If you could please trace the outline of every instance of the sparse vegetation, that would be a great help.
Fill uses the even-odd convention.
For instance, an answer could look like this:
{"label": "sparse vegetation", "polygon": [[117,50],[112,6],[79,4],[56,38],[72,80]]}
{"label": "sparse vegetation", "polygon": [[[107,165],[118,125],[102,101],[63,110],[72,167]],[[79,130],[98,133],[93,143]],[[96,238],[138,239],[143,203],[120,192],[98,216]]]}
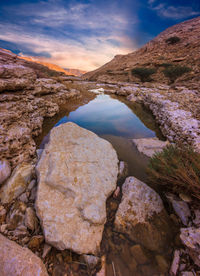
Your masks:
{"label": "sparse vegetation", "polygon": [[167,190],[172,191],[176,193],[184,193],[189,194],[198,199],[200,199],[200,154],[193,151],[190,147],[184,148],[180,148],[176,146],[171,145],[168,146],[160,153],[155,154],[151,159],[147,171],[150,182],[160,184],[165,186]]}
{"label": "sparse vegetation", "polygon": [[169,45],[172,45],[178,43],[180,40],[180,38],[176,36],[171,36],[173,37],[170,37],[164,41]]}
{"label": "sparse vegetation", "polygon": [[171,83],[172,83],[179,77],[186,73],[191,71],[191,68],[190,68],[186,66],[174,65],[172,66],[167,66],[163,71],[164,75],[170,79]]}
{"label": "sparse vegetation", "polygon": [[155,70],[157,69],[153,68],[137,67],[133,69],[132,69],[131,73],[133,74],[131,75],[134,75],[140,78],[141,81],[143,82],[147,81],[148,82],[152,80],[151,75],[155,73],[157,71]]}
{"label": "sparse vegetation", "polygon": [[174,65],[171,63],[163,63],[158,65],[161,67],[165,67],[166,68]]}

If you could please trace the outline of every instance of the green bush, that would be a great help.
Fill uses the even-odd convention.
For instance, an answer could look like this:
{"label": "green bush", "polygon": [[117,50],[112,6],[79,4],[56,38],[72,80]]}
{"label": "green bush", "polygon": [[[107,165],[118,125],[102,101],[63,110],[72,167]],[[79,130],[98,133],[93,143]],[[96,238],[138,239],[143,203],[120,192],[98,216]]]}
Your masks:
{"label": "green bush", "polygon": [[172,66],[174,65],[171,63],[161,63],[163,64],[159,64],[159,66],[167,68],[167,67]]}
{"label": "green bush", "polygon": [[140,78],[141,81],[143,82],[147,81],[151,81],[152,80],[150,76],[156,72],[156,70],[157,69],[153,68],[138,67],[131,70],[133,76],[134,75]]}
{"label": "green bush", "polygon": [[164,75],[170,79],[171,83],[172,83],[179,77],[186,73],[191,71],[191,69],[185,66],[175,65],[171,66],[167,66],[163,71]]}
{"label": "green bush", "polygon": [[200,199],[200,154],[194,151],[189,147],[184,148],[180,148],[176,146],[169,145],[161,152],[154,155],[151,159],[147,170],[149,181],[152,183],[160,185],[165,185],[166,190],[172,191],[176,193],[184,193],[189,194],[198,199]]}
{"label": "green bush", "polygon": [[180,38],[176,36],[171,36],[173,37],[170,37],[164,41],[169,45],[172,45],[178,43],[180,40]]}

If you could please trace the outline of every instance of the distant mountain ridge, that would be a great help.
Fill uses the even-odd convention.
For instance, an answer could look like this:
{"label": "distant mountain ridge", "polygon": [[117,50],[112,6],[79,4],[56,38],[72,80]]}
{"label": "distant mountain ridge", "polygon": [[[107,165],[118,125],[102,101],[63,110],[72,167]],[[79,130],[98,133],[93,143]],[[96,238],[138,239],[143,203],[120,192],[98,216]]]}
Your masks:
{"label": "distant mountain ridge", "polygon": [[117,82],[121,81],[126,82],[140,82],[140,79],[132,74],[132,70],[138,67],[155,69],[155,73],[151,76],[154,82],[162,83],[166,83],[169,81],[162,72],[168,66],[187,66],[192,70],[178,78],[177,78],[176,82],[191,87],[189,88],[199,89],[200,85],[200,16],[192,19],[175,25],[165,30],[156,37],[141,48],[127,55],[117,55],[110,62],[95,70],[87,73],[82,76],[83,79],[102,82]]}
{"label": "distant mountain ridge", "polygon": [[47,67],[52,70],[65,73],[66,75],[81,76],[81,75],[86,73],[86,71],[81,70],[77,69],[65,68],[63,68],[55,64],[50,63],[39,60],[38,56],[37,58],[31,57],[19,56],[19,58],[24,59],[24,60],[33,62],[38,63]]}

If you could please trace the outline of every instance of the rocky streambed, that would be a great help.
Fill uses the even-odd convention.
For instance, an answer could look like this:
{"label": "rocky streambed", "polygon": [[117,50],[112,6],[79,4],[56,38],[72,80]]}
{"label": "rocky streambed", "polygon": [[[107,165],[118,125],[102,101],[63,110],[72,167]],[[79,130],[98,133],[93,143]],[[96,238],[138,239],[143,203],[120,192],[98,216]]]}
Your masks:
{"label": "rocky streambed", "polygon": [[[29,87],[28,83],[35,73],[26,74],[24,68],[12,66],[8,68],[3,64],[2,71],[1,115],[2,121],[1,165],[0,169],[1,187],[0,194],[1,204],[0,209],[1,253],[0,264],[2,275],[92,275],[199,275],[199,211],[190,198],[170,195],[163,201],[157,192],[135,177],[134,170],[127,170],[123,158],[119,158],[119,146],[114,146],[114,139],[106,134],[100,134],[104,139],[78,125],[64,121],[52,130],[42,149],[38,151],[38,158],[35,154],[36,145],[63,116],[62,106],[67,104],[68,98],[83,97],[72,101],[74,108],[92,99],[94,94],[83,93],[88,90],[101,88],[100,92],[126,96],[130,102],[139,102],[148,106],[154,114],[164,135],[172,142],[182,141],[190,144],[199,150],[199,123],[195,107],[193,111],[183,110],[183,104],[164,99],[171,93],[168,87],[142,87],[132,84],[100,84],[62,78],[56,80],[34,77]],[[143,161],[157,150],[161,150],[166,143],[155,138],[157,132],[155,126],[150,130],[154,133],[142,140],[136,137],[134,143],[141,153],[137,153]],[[18,72],[26,85],[22,87],[15,83]],[[36,142],[35,137],[42,131],[44,125],[42,136]],[[195,97],[195,91],[186,91]],[[135,110],[140,113],[140,109],[134,104]],[[43,123],[44,117],[53,117],[48,119]],[[131,150],[126,156],[132,154]]]}

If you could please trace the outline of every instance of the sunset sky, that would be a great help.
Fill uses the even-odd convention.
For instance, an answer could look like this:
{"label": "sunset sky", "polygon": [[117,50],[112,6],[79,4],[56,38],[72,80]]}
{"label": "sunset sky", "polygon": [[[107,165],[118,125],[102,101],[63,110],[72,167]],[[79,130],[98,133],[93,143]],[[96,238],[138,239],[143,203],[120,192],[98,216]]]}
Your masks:
{"label": "sunset sky", "polygon": [[95,69],[109,61],[117,54],[125,54],[131,52],[141,46],[168,27],[180,22],[200,15],[200,0],[131,0],[108,0],[92,1],[42,0],[44,1],[34,0],[30,1],[26,0],[0,0],[0,47],[8,49],[20,55],[38,57],[44,61],[57,64],[64,68],[76,68],[88,71]]}

